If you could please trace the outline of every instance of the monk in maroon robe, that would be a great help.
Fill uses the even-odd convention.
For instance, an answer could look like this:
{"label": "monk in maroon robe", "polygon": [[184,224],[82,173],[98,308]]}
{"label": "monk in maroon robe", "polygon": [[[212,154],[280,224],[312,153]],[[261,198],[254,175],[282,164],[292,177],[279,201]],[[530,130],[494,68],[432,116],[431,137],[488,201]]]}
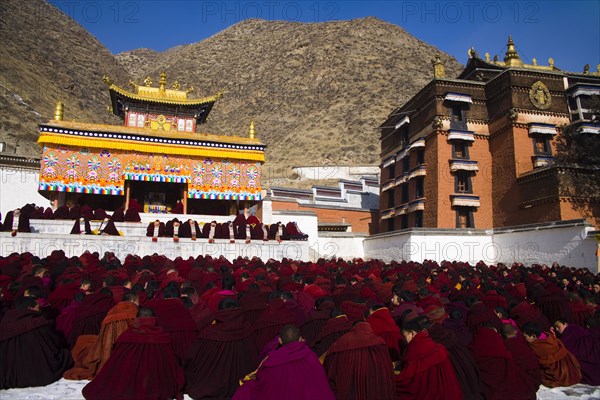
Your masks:
{"label": "monk in maroon robe", "polygon": [[120,236],[120,234],[115,225],[114,221],[111,220],[113,219],[105,218],[100,224],[97,230],[97,234],[99,235],[108,236],[108,235],[113,236]]}
{"label": "monk in maroon robe", "polygon": [[72,362],[69,352],[58,333],[54,329],[51,321],[43,317],[39,311],[39,305],[36,299],[29,297],[22,297],[16,300],[15,309],[8,310],[0,322],[0,389],[16,388],[48,385],[60,379],[64,371],[70,367]]}
{"label": "monk in maroon robe", "polygon": [[157,220],[155,221],[150,223],[147,228],[146,231],[146,236],[149,237],[156,238],[166,236],[166,230],[165,225],[164,223]]}
{"label": "monk in maroon robe", "polygon": [[118,337],[130,327],[135,319],[138,309],[139,298],[134,293],[128,293],[123,300],[112,308],[104,319],[98,335],[83,335],[79,336],[72,352],[73,359],[75,364],[73,368],[65,372],[64,377],[72,380],[93,379],[102,368],[110,356],[113,346]]}
{"label": "monk in maroon robe", "polygon": [[300,327],[301,334],[308,344],[312,344],[316,339],[320,331],[330,317],[332,311],[335,307],[332,297],[321,297],[315,301],[315,308],[309,315],[307,322]]}
{"label": "monk in maroon robe", "polygon": [[123,208],[124,207],[119,207],[113,212],[112,216],[112,220],[115,222],[124,222],[125,220],[125,214]]}
{"label": "monk in maroon robe", "polygon": [[506,348],[511,354],[515,362],[523,373],[522,378],[528,388],[529,394],[528,398],[532,400],[536,399],[538,390],[541,383],[541,371],[539,362],[537,358],[522,335],[518,333],[516,328],[510,324],[504,324],[502,328],[502,334],[504,338],[504,343]]}
{"label": "monk in maroon robe", "polygon": [[594,386],[600,386],[600,339],[591,334],[588,330],[580,326],[574,324],[570,324],[564,319],[555,321],[555,329],[560,336],[560,340],[571,353],[576,357],[580,364],[582,376],[581,383]]}
{"label": "monk in maroon robe", "polygon": [[182,301],[179,297],[179,289],[174,284],[170,284],[163,289],[163,299],[155,299],[145,302],[145,306],[153,309],[157,317],[160,326],[171,335],[173,349],[179,360],[183,361],[197,338],[197,327],[188,309],[185,308]]}
{"label": "monk in maroon robe", "polygon": [[197,222],[191,219],[190,219],[184,223],[180,226],[180,230],[179,235],[182,238],[190,238],[194,240],[201,235],[201,230]]}
{"label": "monk in maroon robe", "polygon": [[178,364],[171,345],[170,335],[159,326],[152,310],[142,306],[138,312],[138,316],[131,327],[118,338],[109,359],[98,375],[82,389],[82,394],[88,400],[98,400],[115,399],[119,400],[140,399],[150,400],[183,399],[182,391],[184,383],[184,372]]}
{"label": "monk in maroon robe", "polygon": [[352,323],[341,309],[334,309],[331,314],[331,318],[326,321],[313,343],[310,344],[314,351],[320,356],[325,353],[336,340],[348,332],[352,328]]}
{"label": "monk in maroon robe", "polygon": [[258,354],[254,340],[251,323],[244,321],[243,311],[236,300],[228,298],[222,301],[216,314],[214,323],[207,326],[201,331],[195,344],[189,352],[189,356],[184,363],[186,378],[186,385],[185,392],[195,399],[220,398],[230,398],[238,388],[240,379],[255,369],[258,362]]}
{"label": "monk in maroon robe", "polygon": [[392,317],[388,308],[380,306],[374,306],[370,311],[370,315],[365,319],[372,327],[374,332],[385,340],[393,361],[397,361],[400,359],[399,344],[402,335],[400,329],[396,324]]}
{"label": "monk in maroon robe", "polygon": [[124,221],[127,222],[141,222],[141,218],[137,209],[130,207],[129,208],[125,213],[124,217]]}
{"label": "monk in maroon robe", "polygon": [[330,346],[324,361],[324,365],[330,384],[337,398],[342,399],[368,400],[372,399],[395,400],[395,387],[393,369],[393,365],[384,339],[374,333],[369,323],[359,322],[347,333]]}
{"label": "monk in maroon robe", "polygon": [[399,399],[411,399],[418,400],[425,399],[448,400],[461,399],[463,395],[456,375],[446,350],[443,345],[435,343],[429,336],[425,327],[430,323],[426,317],[420,316],[404,323],[402,329],[402,334],[408,344],[402,360],[402,369],[395,379],[396,393]]}
{"label": "monk in maroon robe", "polygon": [[85,234],[89,235],[93,234],[90,224],[89,220],[83,217],[80,218],[76,220],[75,221],[73,227],[70,233],[71,234]]}
{"label": "monk in maroon robe", "polygon": [[572,353],[568,351],[562,342],[553,335],[542,331],[535,323],[528,323],[523,326],[522,330],[523,334],[529,345],[538,358],[541,366],[542,376],[542,384],[548,387],[571,386],[580,382],[582,378],[580,364]]}
{"label": "monk in maroon robe", "polygon": [[465,400],[479,400],[483,399],[483,391],[480,373],[472,353],[464,343],[459,338],[455,331],[445,328],[443,324],[432,323],[428,328],[428,333],[432,340],[443,345],[447,350],[458,379]]}
{"label": "monk in maroon robe", "polygon": [[113,296],[109,289],[105,288],[97,292],[86,296],[82,304],[78,309],[73,319],[71,330],[67,338],[70,345],[74,346],[79,335],[97,335],[100,330],[102,322],[107,313],[114,305]]}
{"label": "monk in maroon robe", "polygon": [[294,301],[289,299],[283,300],[280,295],[270,300],[268,307],[261,315],[255,324],[255,338],[258,351],[260,352],[266,344],[270,342],[285,325],[290,324],[302,325],[306,320],[306,315],[303,316],[301,307]]}
{"label": "monk in maroon robe", "polygon": [[64,220],[69,219],[69,207],[66,205],[62,205],[55,210],[53,214],[53,219],[60,220]]}
{"label": "monk in maroon robe", "polygon": [[318,399],[323,400],[334,400],[335,397],[330,387],[324,370],[315,354],[301,339],[298,328],[292,325],[285,325],[279,337],[280,347],[272,351],[268,355],[261,363],[255,373],[248,376],[244,383],[233,396],[233,400],[279,400],[283,399],[306,400]]}
{"label": "monk in maroon robe", "polygon": [[479,328],[475,334],[473,342],[471,346],[480,371],[483,384],[485,399],[495,399],[499,400],[514,399],[519,399],[523,400],[530,399],[530,393],[524,378],[524,374],[514,361],[510,352],[506,350],[501,335],[492,328],[483,326]]}

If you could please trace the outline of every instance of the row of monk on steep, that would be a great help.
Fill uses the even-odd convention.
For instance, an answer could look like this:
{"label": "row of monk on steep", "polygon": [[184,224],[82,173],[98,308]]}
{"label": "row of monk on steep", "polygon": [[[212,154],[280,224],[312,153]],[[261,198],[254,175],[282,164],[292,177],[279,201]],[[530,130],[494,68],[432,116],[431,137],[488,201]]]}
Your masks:
{"label": "row of monk on steep", "polygon": [[247,222],[240,223],[238,217],[236,220],[223,223],[212,222],[203,224],[202,227],[193,219],[189,219],[185,222],[181,222],[176,218],[166,223],[157,220],[149,224],[146,231],[146,236],[154,238],[162,237],[185,238],[190,238],[194,240],[197,238],[203,238],[211,240],[217,239],[242,240],[264,240],[262,241],[275,240],[279,241],[288,240],[306,240],[308,236],[300,231],[295,222],[289,222],[286,224],[279,222],[269,225],[261,223],[255,216],[250,216]]}

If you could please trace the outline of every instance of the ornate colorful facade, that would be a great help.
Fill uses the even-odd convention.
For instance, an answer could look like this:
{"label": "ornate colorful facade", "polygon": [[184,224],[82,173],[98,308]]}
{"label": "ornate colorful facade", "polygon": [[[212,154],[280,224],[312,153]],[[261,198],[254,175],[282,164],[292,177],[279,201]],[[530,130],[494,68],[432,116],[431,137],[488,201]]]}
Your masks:
{"label": "ornate colorful facade", "polygon": [[[159,87],[151,87],[151,78],[145,78],[146,87],[129,83],[135,90],[131,92],[117,86],[105,78],[110,90],[113,113],[123,118],[124,126],[119,126],[63,121],[62,103],[57,106],[54,120],[40,126],[39,145],[43,147],[40,176],[39,191],[47,197],[63,192],[84,195],[102,195],[123,196],[123,203],[127,204],[132,195],[145,203],[151,203],[147,191],[151,190],[165,202],[165,195],[174,190],[178,191],[176,198],[187,206],[188,199],[261,201],[261,167],[264,162],[264,146],[255,136],[254,122],[250,125],[249,137],[221,136],[197,132],[197,126],[205,122],[212,107],[220,95],[202,99],[188,99],[188,91],[179,90],[179,84],[175,82],[172,89],[166,89],[166,75],[162,72]],[[139,185],[140,182],[162,184],[158,190],[156,185]],[[178,186],[167,186],[171,182]]]}

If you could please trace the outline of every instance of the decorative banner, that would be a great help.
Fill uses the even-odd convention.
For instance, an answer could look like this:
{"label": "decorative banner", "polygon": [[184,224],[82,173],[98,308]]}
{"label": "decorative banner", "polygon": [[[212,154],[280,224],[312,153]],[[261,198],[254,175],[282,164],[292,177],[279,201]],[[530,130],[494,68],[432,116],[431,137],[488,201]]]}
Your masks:
{"label": "decorative banner", "polygon": [[186,157],[182,156],[141,153],[118,150],[75,148],[48,145],[44,147],[41,165],[39,190],[97,194],[124,195],[124,180],[159,182],[188,183],[188,197],[200,199],[221,199],[260,200],[261,162],[212,158]]}

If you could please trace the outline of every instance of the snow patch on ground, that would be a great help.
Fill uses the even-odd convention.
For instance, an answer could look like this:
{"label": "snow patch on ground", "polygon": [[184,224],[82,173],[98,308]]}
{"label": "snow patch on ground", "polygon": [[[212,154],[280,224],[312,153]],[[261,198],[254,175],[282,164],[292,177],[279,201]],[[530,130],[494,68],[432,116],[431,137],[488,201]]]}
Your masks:
{"label": "snow patch on ground", "polygon": [[[44,387],[37,387],[17,389],[0,390],[0,399],[5,400],[80,400],[84,398],[81,393],[82,389],[89,381],[85,380],[79,381],[75,381],[62,379],[52,384]],[[542,386],[537,394],[537,400],[600,400],[600,387],[579,384],[570,387],[548,388]],[[184,400],[192,400],[186,394]]]}

